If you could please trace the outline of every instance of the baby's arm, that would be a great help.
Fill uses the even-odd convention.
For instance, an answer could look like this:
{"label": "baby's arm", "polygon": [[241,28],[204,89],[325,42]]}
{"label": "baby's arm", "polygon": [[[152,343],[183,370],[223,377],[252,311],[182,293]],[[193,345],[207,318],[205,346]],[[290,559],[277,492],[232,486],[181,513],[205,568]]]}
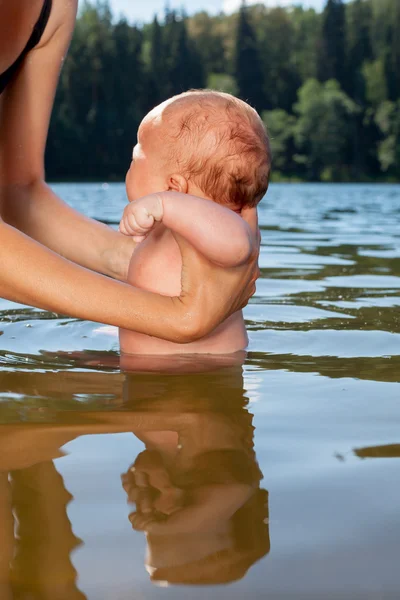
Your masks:
{"label": "baby's arm", "polygon": [[165,226],[183,237],[212,262],[225,267],[232,267],[245,263],[249,258],[254,248],[256,242],[247,223],[235,212],[210,200],[176,192],[163,192],[146,196],[126,206],[119,230],[126,235],[132,235],[137,242],[143,239],[151,230],[157,222],[162,222]]}

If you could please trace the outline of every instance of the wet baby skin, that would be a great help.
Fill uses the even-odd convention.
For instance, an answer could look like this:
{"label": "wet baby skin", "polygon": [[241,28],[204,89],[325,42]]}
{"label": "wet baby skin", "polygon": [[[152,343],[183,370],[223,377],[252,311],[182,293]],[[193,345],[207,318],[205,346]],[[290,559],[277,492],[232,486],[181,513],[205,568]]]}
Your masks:
{"label": "wet baby skin", "polygon": [[[189,166],[182,163],[189,157],[196,157],[204,168],[204,176],[212,174],[216,164],[223,165],[232,149],[225,142],[218,128],[233,127],[226,112],[225,99],[211,93],[211,104],[216,100],[213,116],[217,125],[208,124],[209,117],[206,111],[201,117],[201,106],[196,108],[196,119],[201,121],[190,138],[192,146],[188,145],[188,139],[176,135],[186,121],[186,127],[198,98],[195,93],[171,99],[153,110],[145,117],[138,131],[138,141],[133,151],[132,162],[126,177],[126,188],[129,201],[120,224],[120,230],[140,242],[133,253],[129,268],[128,282],[137,287],[176,298],[180,293],[182,282],[182,262],[178,241],[185,240],[199,252],[198,260],[210,260],[231,270],[251,259],[253,252],[258,251],[258,241],[241,215],[246,211],[255,211],[255,207],[239,206],[228,197],[219,203],[218,177],[214,178],[215,190],[204,184],[204,178],[192,176]],[[178,344],[127,330],[120,330],[121,354],[193,354],[197,353],[226,354],[243,350],[249,344],[242,313],[235,313],[208,335],[192,343]],[[239,127],[251,130],[251,125],[245,117]],[[193,146],[195,135],[199,136],[199,144]],[[199,126],[204,129],[200,136]]]}

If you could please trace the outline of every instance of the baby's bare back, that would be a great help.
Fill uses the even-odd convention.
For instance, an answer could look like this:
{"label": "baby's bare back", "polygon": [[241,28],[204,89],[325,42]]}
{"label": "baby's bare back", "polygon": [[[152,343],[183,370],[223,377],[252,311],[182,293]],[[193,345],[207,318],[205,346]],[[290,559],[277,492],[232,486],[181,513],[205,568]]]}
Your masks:
{"label": "baby's bare back", "polygon": [[[128,275],[128,283],[137,287],[150,291],[169,296],[179,296],[181,288],[181,271],[182,263],[179,248],[170,231],[161,225],[142,242],[138,245],[131,259]],[[226,354],[236,352],[247,347],[248,340],[243,318],[241,311],[234,314],[220,325],[210,334],[196,342],[185,344],[179,344],[124,329],[120,329],[120,338],[121,354],[145,354],[150,355],[173,354]]]}

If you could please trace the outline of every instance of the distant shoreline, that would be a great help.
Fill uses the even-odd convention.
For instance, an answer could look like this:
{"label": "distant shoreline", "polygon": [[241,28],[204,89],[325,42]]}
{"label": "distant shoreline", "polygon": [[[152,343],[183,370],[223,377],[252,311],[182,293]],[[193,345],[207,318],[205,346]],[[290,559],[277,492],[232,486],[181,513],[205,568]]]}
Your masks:
{"label": "distant shoreline", "polygon": [[[303,179],[292,177],[276,176],[278,177],[272,177],[271,182],[273,184],[334,184],[341,185],[345,184],[350,185],[352,184],[357,185],[365,184],[374,185],[399,185],[400,181],[392,178],[381,178],[353,180],[333,181],[319,181]],[[78,178],[58,179],[46,179],[47,183],[52,184],[123,184],[124,182],[124,177],[119,178],[101,179],[88,178],[76,177]]]}

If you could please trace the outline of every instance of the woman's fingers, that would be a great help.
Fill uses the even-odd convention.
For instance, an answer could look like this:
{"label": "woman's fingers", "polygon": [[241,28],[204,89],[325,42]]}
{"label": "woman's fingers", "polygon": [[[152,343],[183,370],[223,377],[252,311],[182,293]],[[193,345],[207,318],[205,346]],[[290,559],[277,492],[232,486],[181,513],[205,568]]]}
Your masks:
{"label": "woman's fingers", "polygon": [[138,490],[136,505],[138,511],[145,515],[152,513],[153,509],[153,504],[154,500],[153,495],[154,495],[153,491],[149,488],[143,488]]}
{"label": "woman's fingers", "polygon": [[132,528],[138,531],[148,531],[151,523],[157,520],[153,514],[143,514],[139,512],[133,512],[129,515],[129,519],[132,525]]}
{"label": "woman's fingers", "polygon": [[254,208],[248,208],[246,207],[241,210],[241,215],[248,225],[254,237],[256,243],[256,247],[255,249],[258,253],[260,248],[261,242],[261,234],[258,223],[258,211]]}
{"label": "woman's fingers", "polygon": [[260,270],[258,264],[258,259],[261,243],[261,233],[258,224],[258,211],[254,208],[243,208],[241,214],[242,218],[246,221],[254,237],[255,242],[255,246],[250,266],[250,277],[247,288],[244,288],[242,309],[247,303],[248,299],[254,295],[256,291],[256,281],[260,275]]}
{"label": "woman's fingers", "polygon": [[257,209],[255,208],[244,207],[241,211],[241,216],[246,222],[249,226],[254,236],[257,237],[259,231],[258,222],[258,216]]}
{"label": "woman's fingers", "polygon": [[129,515],[129,519],[131,523],[133,529],[137,531],[143,531],[147,533],[162,534],[173,532],[174,528],[170,526],[169,518],[159,514],[158,515],[154,514],[144,515],[137,512],[134,512]]}
{"label": "woman's fingers", "polygon": [[182,507],[184,502],[184,491],[179,488],[175,487],[172,487],[161,490],[160,493],[153,503],[153,509],[165,515],[171,515]]}
{"label": "woman's fingers", "polygon": [[131,471],[133,475],[136,486],[140,488],[144,488],[148,487],[149,483],[148,475],[146,472],[134,467],[131,470]]}
{"label": "woman's fingers", "polygon": [[172,484],[170,476],[158,452],[146,450],[137,457],[134,463],[127,472],[121,476],[122,485],[128,496],[129,502],[135,503],[138,511],[144,514],[148,514],[154,510],[156,510],[165,514],[170,514],[180,506],[181,500],[182,492]]}

